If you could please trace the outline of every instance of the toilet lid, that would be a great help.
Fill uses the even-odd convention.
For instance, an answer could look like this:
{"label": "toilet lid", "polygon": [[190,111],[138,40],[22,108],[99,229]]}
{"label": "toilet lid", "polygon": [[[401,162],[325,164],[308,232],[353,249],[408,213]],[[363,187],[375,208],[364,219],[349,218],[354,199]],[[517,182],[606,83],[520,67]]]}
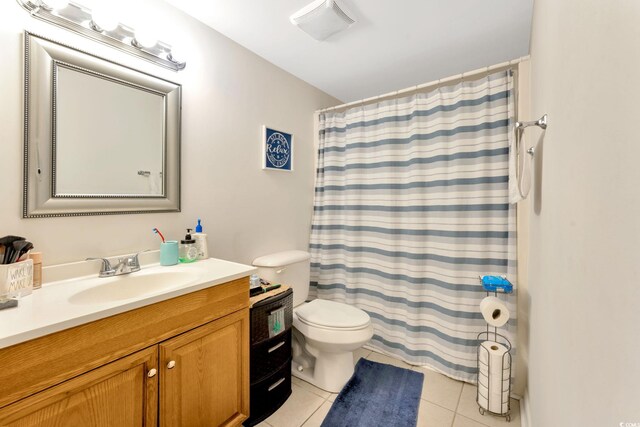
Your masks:
{"label": "toilet lid", "polygon": [[330,328],[355,328],[368,325],[370,321],[369,315],[361,309],[345,304],[326,300],[316,299],[300,307],[296,310],[296,314],[300,320],[310,325],[315,325]]}

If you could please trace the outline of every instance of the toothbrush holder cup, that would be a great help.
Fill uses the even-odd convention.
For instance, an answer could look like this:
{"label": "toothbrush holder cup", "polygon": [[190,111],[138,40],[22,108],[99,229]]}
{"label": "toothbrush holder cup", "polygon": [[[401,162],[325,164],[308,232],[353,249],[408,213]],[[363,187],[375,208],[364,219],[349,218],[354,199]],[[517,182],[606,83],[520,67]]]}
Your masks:
{"label": "toothbrush holder cup", "polygon": [[178,241],[167,241],[160,244],[160,264],[163,266],[169,266],[174,265],[178,263],[178,258],[179,252]]}

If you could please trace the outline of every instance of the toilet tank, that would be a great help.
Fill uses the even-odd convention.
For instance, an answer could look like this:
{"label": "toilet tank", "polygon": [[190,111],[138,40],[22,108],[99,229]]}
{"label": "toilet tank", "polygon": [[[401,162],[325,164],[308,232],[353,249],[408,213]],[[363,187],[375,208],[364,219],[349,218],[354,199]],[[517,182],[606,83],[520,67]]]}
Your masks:
{"label": "toilet tank", "polygon": [[290,286],[293,290],[293,305],[296,306],[306,301],[309,292],[310,270],[310,255],[307,251],[291,250],[289,251],[279,252],[259,257],[253,261],[253,265],[258,268],[258,273],[259,277],[273,283],[277,283]]}

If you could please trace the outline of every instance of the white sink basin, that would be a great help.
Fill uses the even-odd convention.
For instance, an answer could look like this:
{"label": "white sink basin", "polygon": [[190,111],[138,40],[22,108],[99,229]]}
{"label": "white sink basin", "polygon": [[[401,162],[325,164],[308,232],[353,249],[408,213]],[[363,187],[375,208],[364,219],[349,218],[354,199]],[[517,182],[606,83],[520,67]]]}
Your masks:
{"label": "white sink basin", "polygon": [[177,272],[168,271],[164,272],[144,273],[134,273],[108,278],[91,279],[95,285],[74,294],[69,297],[69,303],[79,305],[87,305],[131,299],[183,286],[196,281],[200,275],[193,272],[185,271]]}

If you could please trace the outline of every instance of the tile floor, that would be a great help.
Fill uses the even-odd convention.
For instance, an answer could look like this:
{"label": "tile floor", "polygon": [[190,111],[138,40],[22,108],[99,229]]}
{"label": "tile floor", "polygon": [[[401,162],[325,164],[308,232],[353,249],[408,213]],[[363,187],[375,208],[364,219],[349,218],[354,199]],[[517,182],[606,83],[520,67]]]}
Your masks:
{"label": "tile floor", "polygon": [[[436,372],[418,367],[413,367],[397,359],[365,349],[361,349],[353,355],[357,359],[364,357],[370,360],[420,371],[426,375],[422,393],[417,426],[422,427],[520,427],[520,416],[519,401],[512,399],[512,419],[509,424],[502,418],[479,414],[477,405],[475,401],[476,387],[469,384],[453,380]],[[293,376],[292,394],[282,407],[266,420],[257,427],[319,427],[324,419],[337,395],[317,388]]]}

